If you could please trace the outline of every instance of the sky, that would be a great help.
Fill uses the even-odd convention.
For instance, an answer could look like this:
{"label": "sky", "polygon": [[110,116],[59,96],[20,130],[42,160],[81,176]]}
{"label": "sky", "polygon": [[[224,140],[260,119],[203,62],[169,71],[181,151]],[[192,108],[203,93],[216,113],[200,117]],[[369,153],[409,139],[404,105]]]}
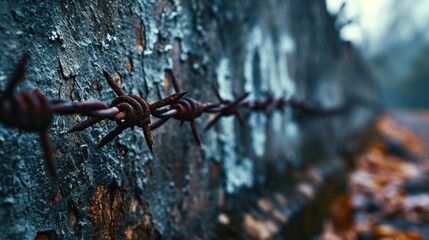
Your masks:
{"label": "sky", "polygon": [[427,33],[427,27],[429,24],[429,0],[326,0],[328,10],[333,14],[337,13],[341,5],[346,1],[346,6],[344,12],[340,16],[340,21],[354,20],[354,23],[348,25],[341,30],[340,34],[343,39],[349,40],[370,53],[373,53],[387,45],[403,42],[407,42],[418,34],[423,34],[426,39],[429,39],[429,34]]}

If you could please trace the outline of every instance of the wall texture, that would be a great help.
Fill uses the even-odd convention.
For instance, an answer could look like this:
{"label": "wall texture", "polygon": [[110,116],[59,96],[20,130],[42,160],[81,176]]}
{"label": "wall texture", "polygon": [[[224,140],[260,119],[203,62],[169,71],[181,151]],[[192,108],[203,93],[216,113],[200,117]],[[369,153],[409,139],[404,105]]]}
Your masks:
{"label": "wall texture", "polygon": [[[227,236],[265,238],[284,235],[291,238],[317,231],[317,217],[322,215],[324,205],[340,185],[345,167],[341,154],[356,150],[357,139],[367,127],[376,110],[365,105],[355,105],[341,115],[332,117],[310,117],[288,108],[283,112],[274,111],[269,115],[254,113],[248,116],[246,127],[241,127],[234,118],[224,118],[214,129],[204,132],[203,128],[210,116],[197,119],[203,143],[202,149],[194,141],[188,124],[180,127],[178,122],[169,122],[154,132],[154,154],[149,152],[141,132],[129,130],[103,148],[95,149],[101,137],[114,127],[114,123],[105,122],[79,133],[68,134],[67,130],[84,118],[77,116],[55,117],[49,131],[54,147],[54,157],[58,164],[59,178],[53,179],[46,173],[37,135],[0,126],[0,239],[158,239],[162,238],[207,239]],[[204,101],[217,101],[210,86],[217,82],[223,97],[231,99],[245,92],[251,92],[250,99],[265,98],[267,91],[276,96],[295,96],[327,107],[342,103],[352,96],[369,102],[375,101],[376,89],[364,65],[352,48],[340,40],[334,27],[335,19],[327,14],[324,1],[301,0],[191,1],[170,0],[110,1],[19,1],[5,0],[0,9],[0,62],[0,90],[4,87],[20,56],[27,51],[30,55],[26,80],[19,85],[19,90],[40,89],[44,94],[70,100],[99,99],[109,103],[115,97],[99,70],[101,66],[113,74],[125,92],[137,94],[152,102],[173,92],[171,85],[165,78],[165,69],[173,69],[180,81],[182,90],[190,91],[189,96]],[[297,223],[306,218],[307,226]]]}

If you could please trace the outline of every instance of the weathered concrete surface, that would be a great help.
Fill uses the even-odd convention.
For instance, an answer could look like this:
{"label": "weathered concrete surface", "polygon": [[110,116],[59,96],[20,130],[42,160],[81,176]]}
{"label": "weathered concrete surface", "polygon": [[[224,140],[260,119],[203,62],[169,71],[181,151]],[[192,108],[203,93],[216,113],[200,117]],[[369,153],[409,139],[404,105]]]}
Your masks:
{"label": "weathered concrete surface", "polygon": [[[299,197],[287,200],[288,204],[277,213],[276,229],[287,223],[287,219],[305,203],[301,196],[307,196],[311,200],[319,187],[295,184],[310,170],[333,173],[342,171],[344,164],[330,162],[343,150],[353,150],[355,141],[345,141],[359,135],[372,118],[375,110],[357,106],[339,117],[309,118],[287,109],[284,113],[273,113],[270,117],[260,114],[250,114],[247,128],[240,127],[234,119],[225,119],[213,130],[202,133],[207,117],[198,120],[204,144],[201,149],[195,144],[188,126],[180,128],[178,122],[170,122],[154,133],[154,155],[150,154],[141,132],[129,130],[100,150],[95,150],[98,140],[114,127],[114,123],[103,123],[79,133],[67,134],[68,129],[82,119],[77,116],[55,118],[49,132],[55,149],[54,157],[59,165],[59,177],[56,181],[47,176],[42,158],[43,154],[34,134],[20,133],[15,129],[0,128],[0,239],[58,238],[62,239],[91,238],[106,239],[213,238],[217,236],[247,236],[260,237],[260,231],[249,228],[258,216],[252,205],[265,195],[277,196],[276,201],[283,202],[298,189]],[[114,95],[98,70],[99,65],[114,74],[126,92],[138,94],[150,100],[155,100],[173,91],[164,77],[164,70],[171,67],[180,80],[182,89],[191,91],[188,95],[202,101],[216,100],[209,87],[217,80],[224,98],[247,91],[252,92],[251,98],[262,98],[267,90],[278,96],[295,96],[329,106],[339,103],[353,95],[371,102],[376,95],[372,81],[358,57],[339,40],[334,25],[334,19],[327,14],[324,2],[307,0],[269,1],[165,1],[47,1],[43,2],[6,0],[0,10],[0,46],[2,50],[0,72],[0,88],[4,88],[8,77],[22,52],[29,52],[31,56],[26,80],[20,85],[20,90],[41,89],[45,94],[75,100],[95,98],[110,102]],[[317,184],[322,173],[309,175]],[[269,238],[283,232],[277,230],[268,232]]]}

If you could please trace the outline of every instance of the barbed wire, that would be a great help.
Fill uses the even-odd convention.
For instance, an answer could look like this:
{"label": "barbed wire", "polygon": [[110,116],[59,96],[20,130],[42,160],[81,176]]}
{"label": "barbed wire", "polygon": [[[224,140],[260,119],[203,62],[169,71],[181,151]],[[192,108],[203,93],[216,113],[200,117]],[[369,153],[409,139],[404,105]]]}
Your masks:
{"label": "barbed wire", "polygon": [[[24,54],[10,78],[3,93],[0,97],[0,122],[11,128],[17,128],[24,131],[40,133],[40,140],[44,153],[46,167],[51,176],[56,176],[56,164],[52,156],[52,147],[47,131],[54,115],[71,115],[78,114],[88,116],[85,120],[75,125],[69,132],[82,131],[104,120],[114,121],[118,126],[108,133],[100,142],[96,149],[103,147],[128,128],[133,129],[137,127],[142,129],[149,150],[153,153],[153,145],[152,132],[164,124],[170,119],[174,119],[182,123],[189,122],[195,140],[201,147],[202,143],[195,120],[205,114],[216,114],[206,125],[205,130],[212,128],[222,117],[235,116],[242,126],[246,125],[245,120],[250,113],[262,112],[269,115],[272,110],[282,111],[289,107],[297,109],[310,116],[322,116],[340,114],[357,102],[348,101],[336,106],[328,108],[312,104],[308,101],[285,97],[277,98],[269,94],[264,99],[247,100],[249,93],[245,93],[232,100],[225,100],[220,94],[217,85],[213,85],[213,91],[219,102],[201,102],[193,98],[185,96],[188,92],[181,92],[178,80],[171,69],[166,69],[167,78],[173,85],[175,93],[152,104],[138,95],[125,94],[110,74],[104,69],[100,68],[107,82],[116,94],[110,105],[98,100],[88,100],[73,102],[68,100],[46,96],[38,90],[15,93],[15,88],[25,77],[25,65],[29,58],[29,54]],[[240,112],[241,109],[247,109],[247,117],[243,117]],[[151,124],[151,116],[158,120]]]}

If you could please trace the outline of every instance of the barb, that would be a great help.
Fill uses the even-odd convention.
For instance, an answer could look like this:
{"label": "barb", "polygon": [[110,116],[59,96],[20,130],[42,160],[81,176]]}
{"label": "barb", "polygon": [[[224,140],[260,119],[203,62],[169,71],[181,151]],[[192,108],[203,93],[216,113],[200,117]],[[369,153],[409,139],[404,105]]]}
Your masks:
{"label": "barb", "polygon": [[165,123],[171,118],[178,120],[183,122],[186,121],[190,122],[191,129],[194,137],[198,144],[201,146],[201,139],[198,132],[196,124],[195,119],[201,116],[205,111],[208,107],[208,105],[202,103],[194,99],[188,97],[184,97],[171,105],[169,109],[166,112],[158,114],[159,113],[153,113],[153,117],[162,118],[156,122],[151,126],[151,130],[154,130],[159,127]]}
{"label": "barb", "polygon": [[112,76],[106,70],[102,69],[103,74],[106,80],[117,96],[111,103],[109,108],[95,113],[89,118],[73,127],[69,132],[81,131],[105,119],[115,120],[118,127],[117,127],[102,139],[96,149],[100,148],[104,146],[124,131],[125,129],[130,128],[133,130],[137,127],[141,128],[145,137],[146,142],[150,151],[153,152],[153,142],[150,125],[151,123],[150,116],[151,112],[175,102],[184,96],[188,92],[179,92],[151,104],[139,96],[131,94],[127,95],[123,92],[119,85],[117,85]]}
{"label": "barb", "polygon": [[230,100],[224,100],[220,95],[218,87],[215,85],[213,85],[213,89],[215,94],[219,100],[222,105],[223,105],[219,111],[219,112],[207,125],[205,129],[206,130],[210,129],[215,123],[219,121],[220,118],[234,115],[242,126],[245,126],[245,122],[239,111],[239,107],[242,102],[248,97],[249,93],[246,93],[242,95],[236,99],[232,101]]}
{"label": "barb", "polygon": [[270,111],[272,107],[273,103],[273,97],[270,95],[264,99],[256,100],[251,100],[247,101],[242,104],[244,107],[249,109],[248,114],[247,112],[246,117],[247,119],[251,112],[262,112],[268,116],[270,115]]}
{"label": "barb", "polygon": [[[170,105],[170,108],[164,110],[159,112],[153,112],[152,115],[157,118],[162,118],[150,126],[152,131],[161,126],[165,123],[171,118],[181,121],[182,123],[186,121],[190,123],[191,130],[194,138],[200,147],[202,144],[201,138],[198,131],[196,122],[195,120],[205,113],[225,111],[224,107],[220,104],[206,103],[202,103],[192,98],[188,97],[185,97]],[[168,68],[165,72],[171,81],[176,92],[180,91],[179,83],[174,73]],[[238,104],[236,102],[233,107]],[[228,107],[232,109],[231,105]]]}
{"label": "barb", "polygon": [[14,94],[14,91],[17,86],[25,77],[25,65],[29,59],[29,54],[24,54],[20,60],[15,71],[10,78],[3,94],[0,98],[0,122],[9,127],[19,129],[30,132],[39,132],[41,144],[45,154],[45,161],[48,172],[53,176],[56,176],[56,164],[52,157],[52,148],[47,131],[54,114],[69,114],[98,115],[107,106],[103,103],[98,101],[82,102],[69,102],[65,100],[52,98],[44,95],[38,90],[22,92]]}

